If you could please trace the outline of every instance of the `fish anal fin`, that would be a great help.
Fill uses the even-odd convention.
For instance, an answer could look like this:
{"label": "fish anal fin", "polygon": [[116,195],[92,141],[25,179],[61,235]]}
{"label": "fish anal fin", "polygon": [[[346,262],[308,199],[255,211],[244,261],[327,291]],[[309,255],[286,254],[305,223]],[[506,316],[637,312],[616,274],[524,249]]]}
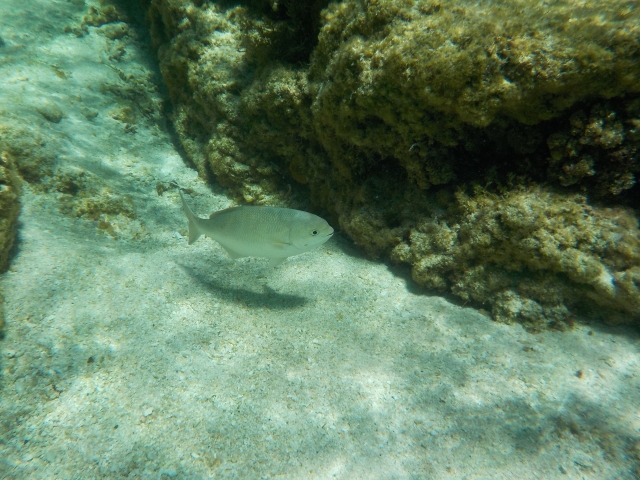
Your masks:
{"label": "fish anal fin", "polygon": [[269,261],[269,267],[276,267],[281,264],[285,261],[287,257],[283,258],[270,258]]}
{"label": "fish anal fin", "polygon": [[232,259],[236,259],[241,258],[244,256],[223,245],[221,245],[222,247]]}

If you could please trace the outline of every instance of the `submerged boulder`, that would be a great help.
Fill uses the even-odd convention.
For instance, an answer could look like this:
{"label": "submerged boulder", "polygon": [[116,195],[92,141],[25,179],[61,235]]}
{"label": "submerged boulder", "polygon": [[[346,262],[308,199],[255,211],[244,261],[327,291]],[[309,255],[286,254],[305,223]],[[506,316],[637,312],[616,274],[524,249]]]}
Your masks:
{"label": "submerged boulder", "polygon": [[[9,255],[15,241],[17,232],[17,221],[20,210],[20,182],[16,172],[16,167],[15,162],[11,154],[2,148],[2,142],[0,139],[0,273],[4,272],[8,267],[9,261]],[[3,298],[0,291],[0,338],[2,338],[2,330],[4,325],[3,308],[2,310]]]}
{"label": "submerged boulder", "polygon": [[[474,3],[402,0],[311,2],[304,8],[292,1],[201,2],[194,0],[145,0],[162,73],[174,105],[173,120],[183,146],[203,176],[212,176],[247,203],[304,205],[307,200],[332,214],[335,223],[373,256],[383,255],[412,265],[415,281],[488,306],[499,321],[522,321],[533,328],[565,322],[573,312],[600,315],[614,321],[638,321],[638,244],[632,240],[637,228],[640,107],[640,65],[637,61],[640,15],[632,6],[611,0],[577,3],[567,0],[537,5],[525,0]],[[624,245],[624,253],[610,246]]]}
{"label": "submerged boulder", "polygon": [[15,162],[11,153],[3,149],[0,140],[0,272],[7,270],[9,259],[9,253],[14,244],[17,231],[17,221],[20,209],[20,181],[16,171],[16,167]]}

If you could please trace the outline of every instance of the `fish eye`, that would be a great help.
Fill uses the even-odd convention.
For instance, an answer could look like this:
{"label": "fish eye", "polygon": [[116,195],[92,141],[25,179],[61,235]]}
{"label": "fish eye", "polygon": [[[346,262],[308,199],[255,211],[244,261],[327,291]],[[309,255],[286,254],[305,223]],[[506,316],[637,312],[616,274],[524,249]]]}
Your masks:
{"label": "fish eye", "polygon": [[312,230],[311,234],[314,236],[316,236],[318,233],[318,231],[316,230]]}

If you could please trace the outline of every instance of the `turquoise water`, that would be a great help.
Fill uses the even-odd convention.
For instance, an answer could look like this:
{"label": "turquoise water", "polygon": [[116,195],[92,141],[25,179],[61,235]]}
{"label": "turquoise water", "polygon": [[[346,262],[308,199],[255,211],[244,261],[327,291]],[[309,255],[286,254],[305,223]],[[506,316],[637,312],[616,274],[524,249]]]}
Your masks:
{"label": "turquoise water", "polygon": [[638,476],[640,445],[638,334],[633,329],[579,321],[572,330],[529,333],[519,325],[499,324],[475,307],[417,286],[405,268],[369,259],[341,232],[316,251],[294,257],[272,270],[264,259],[231,260],[219,245],[207,239],[187,245],[187,225],[173,181],[188,192],[190,205],[201,217],[234,204],[223,188],[199,178],[170,130],[170,105],[142,23],[78,28],[94,1],[3,0],[0,6],[0,146],[12,155],[33,163],[32,176],[23,180],[17,239],[7,271],[0,275],[0,290],[4,298],[4,337],[0,342],[0,478],[175,478],[506,479],[517,478],[632,479]]}

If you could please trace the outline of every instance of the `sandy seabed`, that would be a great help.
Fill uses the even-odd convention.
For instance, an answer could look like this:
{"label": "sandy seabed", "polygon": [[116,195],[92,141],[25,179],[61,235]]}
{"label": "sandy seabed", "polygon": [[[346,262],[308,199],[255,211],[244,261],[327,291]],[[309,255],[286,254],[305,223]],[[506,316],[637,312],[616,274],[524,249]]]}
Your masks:
{"label": "sandy seabed", "polygon": [[[183,162],[162,122],[143,119],[131,130],[111,113],[124,99],[116,94],[137,78],[159,79],[145,47],[134,38],[110,39],[102,26],[78,37],[63,28],[78,26],[92,2],[44,0],[3,0],[0,4],[0,122],[40,132],[60,164],[97,174],[111,192],[130,196],[136,219],[102,219],[114,228],[98,228],[100,222],[61,214],[58,195],[25,183],[18,244],[10,269],[0,279],[5,298],[5,338],[0,341],[0,477],[10,479],[176,478],[391,479],[633,479],[640,471],[640,339],[635,331],[580,323],[572,332],[527,333],[519,326],[498,325],[480,313],[419,291],[404,274],[363,258],[350,243],[339,235],[317,251],[292,258],[273,270],[261,259],[230,260],[220,246],[206,239],[187,246],[186,223],[175,188],[159,192],[157,185],[175,181],[192,192],[188,202],[201,216],[232,204],[220,189],[213,191]],[[57,123],[45,117],[53,104],[64,113]],[[120,41],[127,54],[116,56]]]}

